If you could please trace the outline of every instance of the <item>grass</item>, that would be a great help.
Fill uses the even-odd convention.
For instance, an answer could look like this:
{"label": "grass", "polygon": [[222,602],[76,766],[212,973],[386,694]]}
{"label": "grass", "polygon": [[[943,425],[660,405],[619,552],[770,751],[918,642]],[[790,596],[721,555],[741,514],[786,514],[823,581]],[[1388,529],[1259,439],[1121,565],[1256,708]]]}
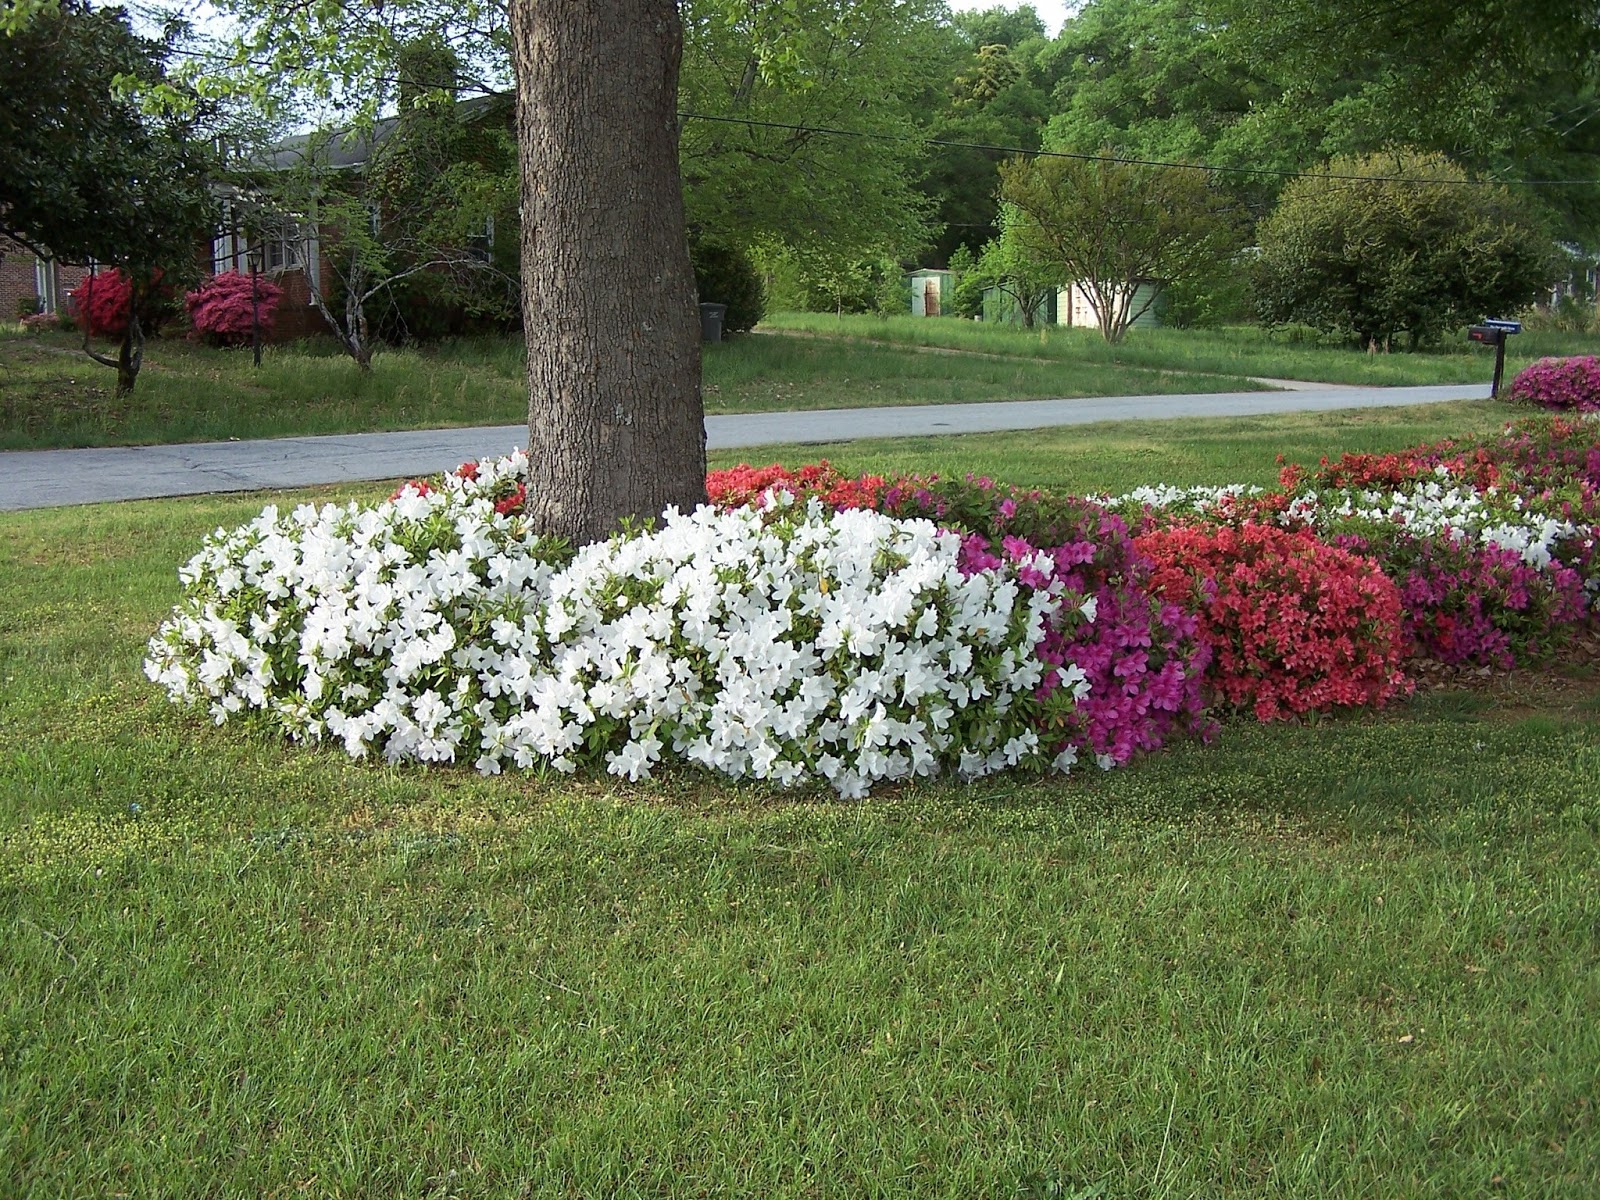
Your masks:
{"label": "grass", "polygon": [[1385,452],[1449,437],[1492,433],[1503,426],[1516,410],[1486,401],[1461,401],[1416,406],[1265,415],[1255,417],[1116,422],[1009,433],[858,441],[804,446],[720,451],[711,456],[713,466],[724,467],[740,462],[807,462],[825,458],[847,474],[928,472],[960,477],[969,472],[1081,493],[1120,492],[1157,480],[1180,486],[1214,483],[1276,484],[1278,476],[1277,456],[1307,464],[1348,451]]}
{"label": "grass", "polygon": [[[1254,327],[1233,327],[1217,330],[1132,330],[1120,346],[1108,346],[1095,330],[1052,327],[1033,331],[1002,325],[988,325],[952,318],[932,319],[798,313],[770,315],[765,327],[837,340],[850,339],[888,345],[932,347],[1072,363],[1076,369],[1093,364],[1195,373],[1209,372],[1339,384],[1408,385],[1487,383],[1493,374],[1493,351],[1462,339],[1423,352],[1376,354],[1268,333]],[[1592,354],[1600,349],[1600,340],[1590,335],[1530,331],[1508,341],[1507,382],[1524,365],[1544,355]]]}
{"label": "grass", "polygon": [[[376,354],[370,376],[364,376],[328,342],[267,347],[259,373],[245,351],[223,351],[168,338],[151,344],[137,387],[129,397],[114,399],[112,373],[86,359],[76,338],[63,334],[30,336],[0,326],[0,450],[180,442],[461,426],[525,423],[527,399],[523,350],[515,338],[465,341],[422,350],[395,350]],[[1257,385],[1237,376],[1188,373],[1104,363],[1076,364],[1068,371],[1060,362],[930,354],[908,347],[823,343],[814,338],[780,335],[741,338],[705,348],[705,407],[710,414],[987,400],[1248,390]]]}
{"label": "grass", "polygon": [[[386,768],[177,713],[138,674],[143,641],[178,593],[174,569],[208,529],[245,520],[265,502],[383,492],[377,487],[0,514],[0,1195],[443,1197],[582,1196],[1171,1197],[1589,1197],[1600,1177],[1594,1082],[1600,1067],[1600,737],[1591,692],[1529,676],[1514,699],[1438,691],[1386,715],[1270,729],[1243,723],[1115,773],[905,789],[859,804],[770,795],[681,773],[647,786]],[[1217,482],[1260,475],[1263,430],[1172,422],[1142,436]],[[1359,430],[1373,449],[1439,435],[1472,410],[1434,409],[1286,428],[1281,443],[1297,454]],[[1136,426],[1111,426],[1059,448],[1080,487],[1118,491],[1143,459]],[[1045,453],[1032,434],[963,441],[980,463],[1020,466]],[[861,458],[941,470],[956,450],[933,442],[861,451]]]}

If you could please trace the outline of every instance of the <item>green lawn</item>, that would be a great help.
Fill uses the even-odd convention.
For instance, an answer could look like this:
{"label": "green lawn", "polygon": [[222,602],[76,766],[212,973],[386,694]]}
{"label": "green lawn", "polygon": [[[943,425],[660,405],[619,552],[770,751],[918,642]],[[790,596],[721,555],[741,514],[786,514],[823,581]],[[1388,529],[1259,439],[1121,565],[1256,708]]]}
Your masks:
{"label": "green lawn", "polygon": [[[384,767],[179,714],[138,674],[143,642],[178,594],[175,569],[210,528],[248,519],[264,502],[383,492],[379,487],[0,514],[0,1196],[671,1197],[1591,1197],[1599,1180],[1600,712],[1594,679],[1558,670],[1483,690],[1430,692],[1391,714],[1269,729],[1242,722],[1116,773],[901,789],[859,804],[720,785],[684,772],[648,786]],[[923,443],[853,448],[851,463],[949,470],[956,464],[1098,491],[1157,478],[1270,479],[1275,449],[1304,459],[1345,444],[1388,450],[1491,419],[1484,405],[1264,423],[1181,422]]]}
{"label": "green lawn", "polygon": [[[1493,371],[1493,351],[1460,338],[1420,353],[1369,354],[1359,350],[1269,334],[1255,327],[1234,327],[1218,330],[1132,330],[1120,346],[1108,346],[1095,330],[1052,327],[1028,332],[1016,326],[983,324],[952,318],[885,317],[782,312],[768,317],[764,328],[888,345],[933,347],[1071,363],[1076,367],[1093,364],[1186,372],[1210,372],[1342,384],[1413,385],[1489,382]],[[1529,332],[1508,341],[1507,381],[1523,366],[1541,356],[1591,354],[1600,351],[1600,339],[1591,335]]]}
{"label": "green lawn", "polygon": [[[152,342],[134,394],[116,401],[112,372],[87,360],[74,337],[60,333],[34,337],[0,325],[0,450],[214,440],[526,422],[527,392],[523,349],[517,338],[471,340],[424,349],[380,352],[368,377],[325,342],[267,348],[258,373],[246,351],[222,351],[171,338]],[[781,410],[1083,396],[1248,390],[1258,385],[1236,375],[1200,374],[1110,363],[927,354],[912,347],[835,343],[807,336],[745,336],[706,348],[704,371],[706,412],[716,414]]]}

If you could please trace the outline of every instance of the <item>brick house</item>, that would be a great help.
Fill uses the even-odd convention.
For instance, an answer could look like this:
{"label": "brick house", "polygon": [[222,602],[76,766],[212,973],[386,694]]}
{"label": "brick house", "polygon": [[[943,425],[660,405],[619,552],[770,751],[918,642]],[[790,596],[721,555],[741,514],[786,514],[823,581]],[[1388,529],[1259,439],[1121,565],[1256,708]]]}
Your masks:
{"label": "brick house", "polygon": [[[203,269],[212,274],[230,271],[248,272],[252,239],[244,228],[254,227],[262,274],[283,289],[269,340],[282,341],[326,334],[330,331],[312,301],[309,272],[315,271],[317,286],[326,299],[338,291],[339,279],[327,256],[333,236],[318,227],[313,213],[267,214],[247,183],[217,186],[222,213],[218,229],[200,251]],[[295,136],[278,143],[253,170],[271,172],[296,170],[314,156],[318,167],[336,182],[340,176],[357,177],[366,169],[375,147],[381,145],[398,126],[395,117],[379,121],[368,136],[359,138]],[[514,95],[490,94],[457,102],[453,109],[464,126],[483,125],[509,129],[514,121]],[[495,222],[491,217],[471,252],[482,258],[494,251]],[[502,214],[502,226],[515,226],[514,214]],[[505,242],[501,249],[515,249],[515,236]]]}
{"label": "brick house", "polygon": [[42,257],[30,249],[6,238],[0,238],[0,321],[11,321],[21,315],[25,302],[29,311],[54,313],[69,310],[69,293],[79,285],[89,272],[86,268],[61,264],[54,259]]}

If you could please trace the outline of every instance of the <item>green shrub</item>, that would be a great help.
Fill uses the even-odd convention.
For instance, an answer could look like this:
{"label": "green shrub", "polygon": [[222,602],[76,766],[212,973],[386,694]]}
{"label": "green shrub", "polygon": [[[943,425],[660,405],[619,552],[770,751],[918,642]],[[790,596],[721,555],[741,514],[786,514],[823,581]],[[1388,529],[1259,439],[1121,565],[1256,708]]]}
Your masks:
{"label": "green shrub", "polygon": [[751,330],[765,316],[767,300],[761,277],[750,257],[742,248],[704,239],[692,239],[690,245],[690,253],[700,302],[728,305],[723,327],[725,333],[741,333]]}
{"label": "green shrub", "polygon": [[1401,151],[1332,161],[1325,174],[1296,179],[1285,188],[1278,207],[1258,227],[1259,256],[1254,274],[1256,306],[1264,324],[1301,323],[1365,344],[1387,348],[1402,331],[1416,347],[1484,316],[1514,311],[1529,303],[1554,272],[1553,239],[1529,214],[1528,203],[1500,185],[1466,186],[1468,175],[1441,155]]}

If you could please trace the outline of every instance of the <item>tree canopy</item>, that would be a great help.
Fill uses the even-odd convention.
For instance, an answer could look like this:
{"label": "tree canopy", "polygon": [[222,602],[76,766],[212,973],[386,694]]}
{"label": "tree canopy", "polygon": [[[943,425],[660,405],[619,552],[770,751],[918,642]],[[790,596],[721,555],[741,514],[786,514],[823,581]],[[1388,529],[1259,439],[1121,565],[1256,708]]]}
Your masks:
{"label": "tree canopy", "polygon": [[212,210],[205,183],[211,160],[200,106],[188,95],[184,106],[146,112],[127,87],[166,85],[167,44],[135,34],[125,10],[72,2],[34,9],[25,23],[14,11],[15,25],[0,44],[0,198],[0,233],[67,262],[99,261],[138,273],[182,267],[193,257],[196,233],[208,228]]}

